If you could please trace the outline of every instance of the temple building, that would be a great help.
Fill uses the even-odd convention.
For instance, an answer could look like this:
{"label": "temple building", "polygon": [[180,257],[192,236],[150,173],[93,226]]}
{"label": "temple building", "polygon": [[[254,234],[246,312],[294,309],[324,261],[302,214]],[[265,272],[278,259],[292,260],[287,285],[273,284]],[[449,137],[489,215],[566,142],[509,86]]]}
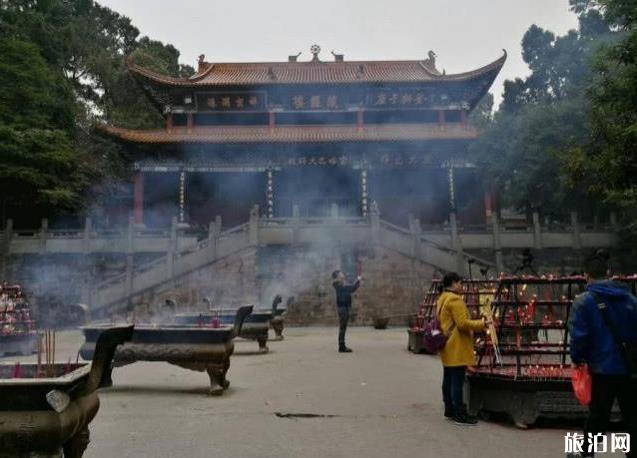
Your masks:
{"label": "temple building", "polygon": [[200,56],[197,72],[190,79],[164,76],[129,62],[129,71],[165,117],[165,127],[158,130],[131,130],[108,125],[102,128],[122,141],[134,157],[133,212],[136,223],[150,228],[169,225],[174,216],[184,225],[205,226],[219,214],[226,228],[245,222],[252,207],[259,204],[261,218],[299,216],[320,217],[332,214],[336,208],[339,216],[364,217],[376,205],[385,220],[404,227],[411,214],[424,225],[445,223],[451,211],[465,224],[483,224],[490,211],[490,198],[466,152],[478,133],[468,122],[468,116],[487,92],[506,60],[506,54],[482,68],[454,75],[439,71],[433,51],[423,60],[385,61],[348,61],[338,53],[329,62],[319,59],[320,48],[314,45],[309,61],[299,61],[298,56],[290,56],[287,62],[242,63],[211,63]]}

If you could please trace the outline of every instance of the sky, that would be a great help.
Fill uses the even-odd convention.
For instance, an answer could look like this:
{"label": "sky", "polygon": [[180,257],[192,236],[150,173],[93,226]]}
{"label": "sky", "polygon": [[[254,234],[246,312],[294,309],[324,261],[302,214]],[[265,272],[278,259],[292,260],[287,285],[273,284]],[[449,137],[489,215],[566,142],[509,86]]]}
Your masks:
{"label": "sky", "polygon": [[288,55],[303,52],[299,60],[310,60],[310,45],[317,44],[322,48],[321,59],[332,60],[331,51],[344,54],[346,60],[423,60],[430,49],[438,55],[437,66],[449,74],[467,71],[486,65],[500,57],[504,48],[510,56],[492,90],[499,104],[503,81],[528,74],[528,68],[521,57],[521,40],[526,30],[534,23],[560,35],[577,26],[576,16],[569,11],[568,0],[325,0],[318,1],[296,0],[139,0],[97,0],[101,4],[129,17],[142,34],[175,46],[181,53],[180,62],[196,66],[197,55],[205,54],[207,62],[286,61]]}

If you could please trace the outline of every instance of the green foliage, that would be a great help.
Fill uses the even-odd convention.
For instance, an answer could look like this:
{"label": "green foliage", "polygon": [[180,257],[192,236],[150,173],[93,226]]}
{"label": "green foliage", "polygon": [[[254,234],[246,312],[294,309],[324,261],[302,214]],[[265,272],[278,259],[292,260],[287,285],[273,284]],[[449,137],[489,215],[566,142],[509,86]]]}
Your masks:
{"label": "green foliage", "polygon": [[81,198],[81,192],[88,184],[85,177],[77,167],[79,155],[66,132],[61,130],[31,128],[20,130],[6,126],[0,126],[0,193],[5,200],[9,196],[13,205],[23,205],[46,215],[51,215],[47,208],[70,209],[77,207]]}
{"label": "green foliage", "polygon": [[616,31],[614,40],[606,42],[597,52],[593,64],[593,74],[587,85],[588,111],[588,135],[585,143],[581,148],[571,151],[566,170],[571,181],[578,184],[622,210],[623,220],[633,238],[637,240],[637,159],[634,153],[637,147],[637,5],[634,1],[620,0],[602,0],[594,1],[574,0],[574,7],[583,12],[595,11],[602,14]]}
{"label": "green foliage", "polygon": [[127,57],[154,70],[174,76],[188,76],[195,71],[191,67],[178,64],[179,52],[173,47],[140,35],[129,19],[91,0],[0,0],[0,99],[0,188],[3,204],[9,202],[12,208],[24,207],[43,216],[51,216],[64,211],[76,211],[109,190],[107,184],[119,182],[128,173],[127,160],[118,144],[93,132],[92,127],[96,121],[108,121],[124,127],[139,128],[159,127],[164,121],[129,75],[125,63]]}
{"label": "green foliage", "polygon": [[484,133],[471,150],[485,175],[498,192],[501,206],[512,207],[524,212],[538,210],[546,216],[563,220],[572,208],[589,214],[598,212],[603,205],[600,199],[590,198],[594,195],[562,172],[565,168],[576,161],[576,154],[586,141],[587,118],[587,100],[583,97],[582,90],[592,73],[590,62],[596,51],[612,38],[612,32],[599,10],[590,8],[579,11],[579,28],[560,37],[533,24],[522,39],[523,57],[532,72],[528,77],[505,82],[502,104]]}
{"label": "green foliage", "polygon": [[0,124],[7,125],[12,125],[18,128],[44,128],[48,127],[67,130],[72,129],[74,110],[70,86],[60,71],[54,72],[48,67],[35,44],[11,38],[0,37],[0,87],[8,89],[0,92]]}

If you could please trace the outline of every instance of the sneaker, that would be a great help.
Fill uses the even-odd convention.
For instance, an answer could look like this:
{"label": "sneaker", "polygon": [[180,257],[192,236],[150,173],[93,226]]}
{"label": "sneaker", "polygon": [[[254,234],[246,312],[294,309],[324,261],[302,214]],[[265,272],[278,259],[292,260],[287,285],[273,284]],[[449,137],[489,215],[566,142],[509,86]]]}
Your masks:
{"label": "sneaker", "polygon": [[340,353],[351,353],[352,351],[353,350],[347,347],[340,347],[339,350]]}
{"label": "sneaker", "polygon": [[454,424],[462,426],[473,426],[477,425],[478,421],[474,418],[472,418],[466,415],[458,415],[452,418],[452,420]]}
{"label": "sneaker", "polygon": [[451,407],[445,407],[444,412],[444,417],[448,419],[454,418],[453,417],[453,411]]}

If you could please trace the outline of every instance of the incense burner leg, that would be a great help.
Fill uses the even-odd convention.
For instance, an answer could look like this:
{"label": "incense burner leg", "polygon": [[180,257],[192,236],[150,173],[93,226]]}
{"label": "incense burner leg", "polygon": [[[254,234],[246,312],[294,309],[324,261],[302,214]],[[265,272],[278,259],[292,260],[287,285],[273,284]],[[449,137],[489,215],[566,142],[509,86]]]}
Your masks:
{"label": "incense burner leg", "polygon": [[226,378],[228,367],[221,368],[219,367],[208,367],[206,370],[209,376],[210,380],[210,394],[215,396],[221,395],[229,387],[230,383]]}
{"label": "incense burner leg", "polygon": [[267,353],[269,350],[267,346],[267,336],[263,337],[256,338],[259,346],[259,352],[262,353]]}
{"label": "incense burner leg", "polygon": [[271,323],[272,328],[274,331],[276,340],[284,340],[284,337],[282,333],[284,328],[284,325],[282,320],[273,320]]}
{"label": "incense burner leg", "polygon": [[86,427],[80,431],[66,442],[63,447],[64,454],[64,458],[81,458],[90,442],[90,436],[89,429]]}

